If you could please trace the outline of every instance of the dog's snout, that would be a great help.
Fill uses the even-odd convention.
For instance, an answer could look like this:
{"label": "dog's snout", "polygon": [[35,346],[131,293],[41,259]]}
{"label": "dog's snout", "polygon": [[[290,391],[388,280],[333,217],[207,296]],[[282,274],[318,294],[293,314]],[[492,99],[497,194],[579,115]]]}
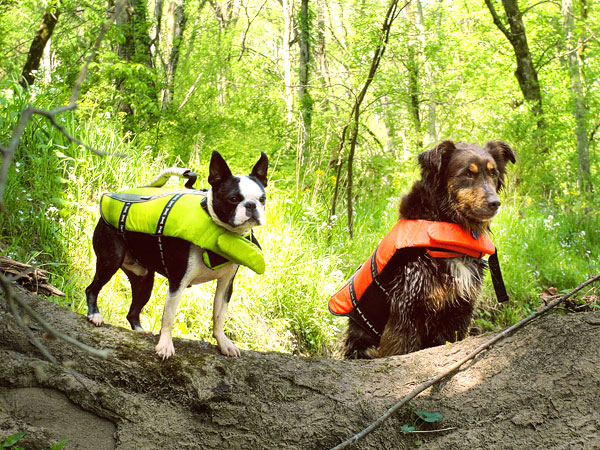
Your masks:
{"label": "dog's snout", "polygon": [[247,210],[251,211],[256,209],[257,206],[255,202],[248,202],[243,206],[245,206]]}
{"label": "dog's snout", "polygon": [[495,195],[488,198],[488,205],[490,209],[494,209],[494,210],[498,209],[501,205],[500,198],[499,200],[498,196]]}

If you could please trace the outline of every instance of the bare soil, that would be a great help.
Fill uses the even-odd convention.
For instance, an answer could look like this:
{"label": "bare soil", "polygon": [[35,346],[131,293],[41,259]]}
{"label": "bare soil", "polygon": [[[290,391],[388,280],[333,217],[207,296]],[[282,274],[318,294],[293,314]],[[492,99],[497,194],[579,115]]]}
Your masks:
{"label": "bare soil", "polygon": [[[175,339],[176,357],[162,362],[152,352],[158,338],[111,326],[92,327],[84,317],[20,289],[20,294],[56,328],[92,346],[113,350],[108,360],[99,360],[61,341],[47,338],[37,323],[29,326],[62,364],[52,364],[44,360],[9,314],[6,299],[0,297],[0,441],[17,431],[27,433],[18,445],[34,449],[48,448],[52,444],[69,437],[66,449],[181,449],[190,448],[247,449],[329,449],[363,429],[416,386],[439,373],[489,338],[485,335],[407,355],[371,361],[346,361],[247,351],[238,359],[222,357],[215,347],[204,342]],[[443,420],[430,424],[423,423],[406,407],[356,446],[362,449],[600,449],[600,311],[566,315],[550,314],[519,331],[482,354],[456,374],[417,397],[410,406],[416,411],[441,412]],[[415,426],[418,433],[402,433],[401,426]]]}

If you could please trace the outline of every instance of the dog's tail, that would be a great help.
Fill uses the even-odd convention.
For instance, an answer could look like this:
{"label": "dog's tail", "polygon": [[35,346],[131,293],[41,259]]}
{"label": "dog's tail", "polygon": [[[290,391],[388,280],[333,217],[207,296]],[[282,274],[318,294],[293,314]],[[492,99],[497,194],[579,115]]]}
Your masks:
{"label": "dog's tail", "polygon": [[191,170],[186,168],[172,167],[164,170],[147,185],[143,187],[162,187],[168,180],[172,176],[177,176],[188,179],[184,186],[187,188],[192,188],[197,178],[197,174]]}

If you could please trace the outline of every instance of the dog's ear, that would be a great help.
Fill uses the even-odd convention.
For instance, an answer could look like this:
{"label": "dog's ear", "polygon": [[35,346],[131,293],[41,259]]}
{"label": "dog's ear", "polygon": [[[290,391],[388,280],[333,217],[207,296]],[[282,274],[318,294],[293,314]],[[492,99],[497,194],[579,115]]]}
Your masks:
{"label": "dog's ear", "polygon": [[418,161],[422,169],[422,175],[424,178],[432,175],[436,175],[440,173],[445,162],[447,162],[450,156],[456,148],[453,142],[449,140],[442,142],[435,147],[427,151],[420,154],[418,158]]}
{"label": "dog's ear", "polygon": [[486,143],[486,148],[494,158],[498,162],[503,162],[502,166],[505,166],[507,162],[516,163],[516,156],[514,152],[511,147],[502,141],[497,140],[493,140]]}
{"label": "dog's ear", "polygon": [[265,153],[261,151],[261,155],[258,161],[253,168],[250,174],[251,177],[254,177],[266,188],[268,180],[267,177],[268,163],[268,159]]}
{"label": "dog's ear", "polygon": [[499,174],[498,185],[498,191],[505,187],[504,176],[506,172],[506,165],[508,162],[515,163],[516,159],[514,151],[506,143],[496,140],[494,141],[490,141],[486,143],[486,148],[494,159],[498,167]]}
{"label": "dog's ear", "polygon": [[209,166],[209,174],[208,181],[210,185],[214,187],[218,185],[228,178],[232,176],[232,173],[227,164],[221,155],[217,151],[213,151],[212,154]]}

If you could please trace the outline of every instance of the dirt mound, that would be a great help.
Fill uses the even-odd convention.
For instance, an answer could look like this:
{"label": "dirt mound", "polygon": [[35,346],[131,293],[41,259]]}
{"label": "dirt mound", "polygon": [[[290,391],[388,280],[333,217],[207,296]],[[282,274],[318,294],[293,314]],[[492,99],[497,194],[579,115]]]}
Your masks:
{"label": "dirt mound", "polygon": [[[90,345],[113,350],[108,360],[99,360],[60,341],[45,339],[43,330],[32,324],[32,330],[61,362],[60,366],[45,362],[9,314],[5,299],[0,297],[0,438],[20,431],[28,434],[19,444],[28,448],[41,448],[66,438],[73,439],[65,448],[117,448],[328,449],[364,428],[415,386],[442,372],[488,338],[483,336],[411,354],[372,361],[341,361],[322,358],[302,358],[286,354],[246,352],[238,359],[223,358],[211,344],[175,339],[176,357],[162,363],[152,352],[157,338],[110,326],[94,328],[84,317],[25,292],[18,292],[54,326]],[[483,353],[455,375],[421,395],[359,444],[357,448],[400,449],[406,448],[499,449],[543,448],[547,449],[600,448],[600,351],[600,312],[565,315],[547,315]],[[440,412],[443,418],[429,425],[410,411]],[[402,426],[414,427],[418,433],[403,433]]]}

